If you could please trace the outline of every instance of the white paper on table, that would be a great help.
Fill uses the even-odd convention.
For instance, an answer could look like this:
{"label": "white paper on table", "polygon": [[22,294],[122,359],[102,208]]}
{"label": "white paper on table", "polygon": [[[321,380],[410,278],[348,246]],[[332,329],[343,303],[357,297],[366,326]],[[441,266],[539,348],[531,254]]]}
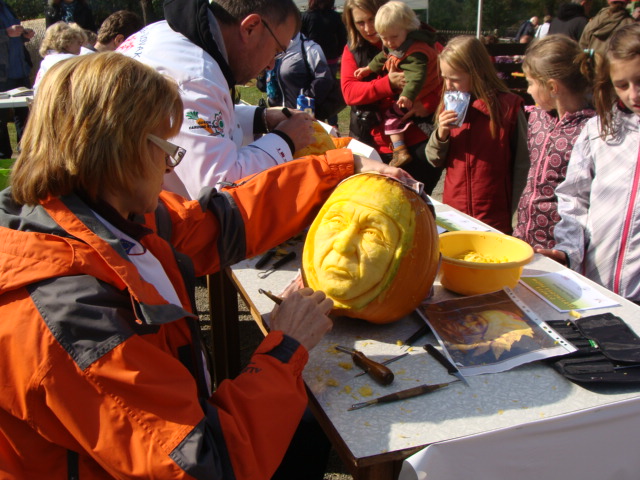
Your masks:
{"label": "white paper on table", "polygon": [[555,272],[538,275],[523,275],[520,280],[521,283],[547,303],[560,312],[567,312],[571,310],[583,310],[616,306],[620,304],[585,282],[574,272],[570,270],[566,270],[559,272]]}
{"label": "white paper on table", "polygon": [[[443,229],[449,231],[458,231],[462,230],[467,231],[491,231],[491,228],[478,223],[478,222],[468,218],[456,211],[447,211],[445,212],[438,212],[436,220],[437,224]],[[441,233],[440,228],[438,233]]]}

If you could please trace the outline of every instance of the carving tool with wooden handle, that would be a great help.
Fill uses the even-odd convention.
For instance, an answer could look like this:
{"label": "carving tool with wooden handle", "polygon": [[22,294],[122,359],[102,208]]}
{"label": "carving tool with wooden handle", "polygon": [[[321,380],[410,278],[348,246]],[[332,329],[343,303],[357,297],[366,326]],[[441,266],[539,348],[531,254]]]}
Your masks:
{"label": "carving tool with wooden handle", "polygon": [[446,368],[449,374],[454,376],[463,382],[466,386],[470,386],[465,378],[455,366],[455,365],[448,360],[443,353],[438,350],[431,344],[427,343],[423,347],[428,353],[444,367]]}
{"label": "carving tool with wooden handle", "polygon": [[354,404],[347,410],[350,411],[355,410],[379,403],[388,403],[411,398],[436,391],[458,381],[457,379],[451,382],[430,385],[426,384],[407,389],[361,403]]}
{"label": "carving tool with wooden handle", "polygon": [[392,383],[394,379],[394,374],[389,368],[382,364],[374,361],[365,356],[362,352],[347,347],[339,346],[334,347],[342,352],[351,354],[353,362],[377,382],[383,385],[388,385]]}
{"label": "carving tool with wooden handle", "polygon": [[[396,356],[382,362],[380,363],[383,365],[387,365],[409,355],[409,352],[406,352],[406,353]],[[358,377],[366,374],[368,372],[364,371],[359,373],[354,377]]]}

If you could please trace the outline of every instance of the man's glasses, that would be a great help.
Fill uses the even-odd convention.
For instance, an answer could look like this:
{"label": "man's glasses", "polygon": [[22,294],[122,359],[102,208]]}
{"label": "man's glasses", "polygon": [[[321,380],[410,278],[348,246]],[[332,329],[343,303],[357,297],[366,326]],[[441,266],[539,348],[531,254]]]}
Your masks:
{"label": "man's glasses", "polygon": [[181,162],[183,158],[186,153],[185,149],[165,140],[150,133],[147,135],[147,139],[153,143],[161,149],[166,153],[165,159],[167,167],[175,167]]}
{"label": "man's glasses", "polygon": [[273,38],[280,49],[281,51],[274,56],[274,60],[279,60],[283,58],[286,52],[287,48],[282,45],[277,38],[266,21],[263,19],[261,19],[262,24],[263,24]]}

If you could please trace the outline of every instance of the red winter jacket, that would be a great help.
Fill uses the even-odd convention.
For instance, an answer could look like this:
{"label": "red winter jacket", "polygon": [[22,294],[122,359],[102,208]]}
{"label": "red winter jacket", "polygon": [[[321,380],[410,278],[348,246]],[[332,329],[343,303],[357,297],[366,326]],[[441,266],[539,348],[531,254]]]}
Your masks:
{"label": "red winter jacket", "polygon": [[427,158],[435,166],[446,166],[446,174],[443,195],[443,202],[507,234],[512,232],[511,213],[513,186],[513,173],[518,117],[522,109],[523,101],[521,97],[511,93],[498,93],[502,113],[502,126],[494,139],[491,135],[489,111],[483,100],[476,99],[469,105],[463,124],[458,128],[451,129],[450,137],[444,142],[439,141],[436,129],[430,138],[427,148]]}

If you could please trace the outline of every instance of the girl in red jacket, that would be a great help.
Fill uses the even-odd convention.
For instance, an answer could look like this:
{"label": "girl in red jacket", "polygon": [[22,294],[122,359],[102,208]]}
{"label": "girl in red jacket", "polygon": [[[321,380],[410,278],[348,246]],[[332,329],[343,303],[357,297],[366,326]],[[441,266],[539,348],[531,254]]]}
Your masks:
{"label": "girl in red jacket", "polygon": [[[437,128],[430,137],[426,150],[428,160],[435,166],[445,166],[447,170],[444,185],[443,202],[486,223],[497,230],[510,234],[512,230],[511,220],[513,197],[518,198],[526,178],[526,122],[522,108],[523,102],[522,98],[510,92],[497,75],[485,47],[477,38],[470,36],[462,36],[451,39],[439,56],[440,71],[444,81],[444,95],[437,111]],[[445,109],[444,98],[451,91],[470,93],[470,100],[464,119],[454,110]],[[517,151],[522,152],[522,160],[515,161]]]}

